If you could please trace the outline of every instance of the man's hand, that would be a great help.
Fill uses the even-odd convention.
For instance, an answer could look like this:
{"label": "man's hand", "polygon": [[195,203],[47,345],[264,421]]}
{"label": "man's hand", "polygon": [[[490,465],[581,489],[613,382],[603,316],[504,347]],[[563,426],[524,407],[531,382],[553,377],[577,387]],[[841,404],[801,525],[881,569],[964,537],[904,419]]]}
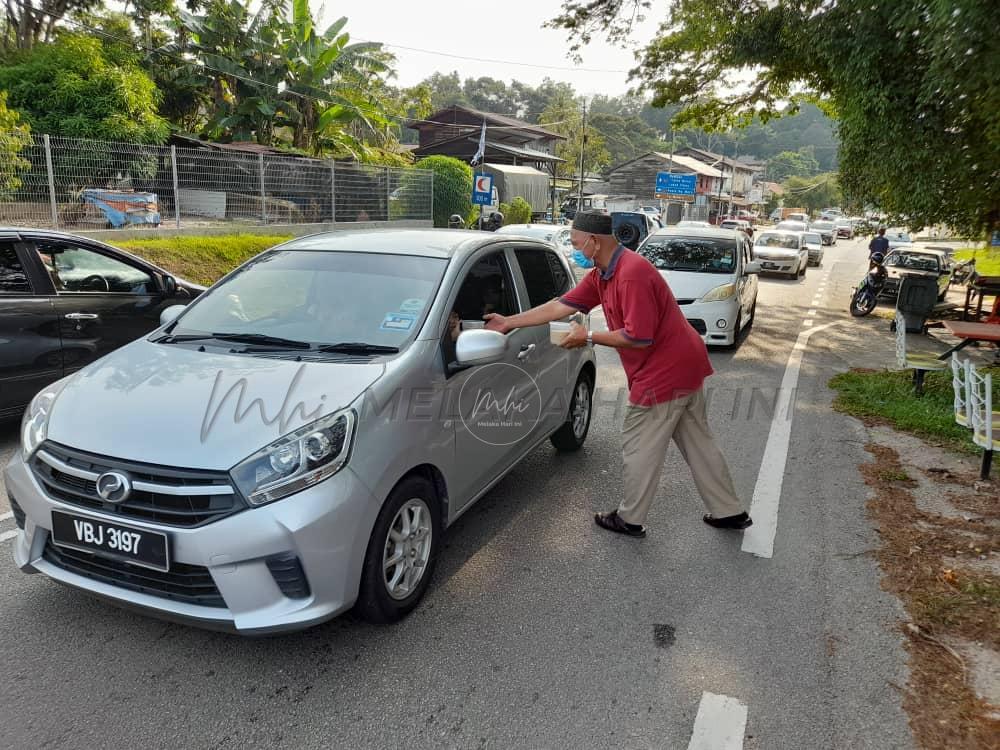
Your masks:
{"label": "man's hand", "polygon": [[484,316],[486,330],[496,331],[504,334],[508,333],[512,328],[507,322],[506,316],[494,313],[489,313]]}
{"label": "man's hand", "polygon": [[586,328],[575,322],[572,322],[570,331],[563,339],[560,346],[565,349],[574,349],[586,346],[588,332]]}

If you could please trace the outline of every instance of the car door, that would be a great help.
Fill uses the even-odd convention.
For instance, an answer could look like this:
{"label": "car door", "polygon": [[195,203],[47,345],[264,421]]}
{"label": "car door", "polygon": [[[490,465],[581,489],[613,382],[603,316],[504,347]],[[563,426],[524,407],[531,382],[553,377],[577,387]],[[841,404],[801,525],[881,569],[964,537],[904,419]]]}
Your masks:
{"label": "car door", "polygon": [[484,314],[488,312],[510,315],[527,308],[520,300],[508,256],[504,249],[494,246],[482,250],[468,260],[449,298],[448,307],[457,317],[442,332],[442,362],[446,373],[445,398],[455,435],[455,471],[451,489],[457,501],[456,514],[487,487],[533,444],[542,409],[540,389],[537,384],[539,354],[535,329],[517,329],[506,334],[507,348],[501,362],[462,368],[455,360],[457,337],[461,332],[453,323],[458,322],[463,330],[482,327]]}
{"label": "car door", "polygon": [[[552,343],[548,325],[533,327],[530,331],[533,335],[538,373],[537,378],[542,394],[543,409],[539,432],[548,433],[558,428],[564,421],[569,409],[569,400],[575,383],[571,378],[576,373],[571,373],[572,352]],[[536,246],[517,246],[512,250],[519,273],[519,278],[529,308],[544,304],[563,295],[572,288],[571,277],[562,260],[550,250]],[[579,321],[581,316],[576,314],[563,318],[564,323],[574,319]]]}
{"label": "car door", "polygon": [[44,279],[31,261],[30,248],[12,238],[0,240],[0,417],[18,416],[37,392],[64,375],[58,319]]}
{"label": "car door", "polygon": [[741,242],[742,247],[738,249],[739,259],[737,273],[740,303],[743,311],[743,320],[748,320],[757,295],[758,278],[756,274],[746,274],[747,265],[751,262],[752,252],[751,243],[745,240]]}
{"label": "car door", "polygon": [[108,249],[72,239],[55,239],[39,238],[34,241],[34,250],[53,284],[54,292],[50,298],[59,321],[63,352],[63,365],[66,373],[73,372],[119,347],[144,335],[159,326],[159,315],[166,298],[152,272],[123,256],[118,256]]}

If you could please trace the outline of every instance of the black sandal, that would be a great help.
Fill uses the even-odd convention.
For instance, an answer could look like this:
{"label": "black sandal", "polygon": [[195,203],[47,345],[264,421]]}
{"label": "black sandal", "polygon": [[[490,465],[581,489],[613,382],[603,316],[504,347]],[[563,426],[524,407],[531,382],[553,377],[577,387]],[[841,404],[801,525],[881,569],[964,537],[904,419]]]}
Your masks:
{"label": "black sandal", "polygon": [[616,510],[607,513],[601,512],[596,513],[594,517],[596,524],[604,529],[634,537],[641,538],[646,537],[646,528],[642,525],[630,524],[621,519]]}
{"label": "black sandal", "polygon": [[736,530],[742,530],[747,528],[753,524],[752,520],[746,512],[735,515],[726,517],[716,518],[709,514],[703,515],[703,521],[707,524],[716,528]]}

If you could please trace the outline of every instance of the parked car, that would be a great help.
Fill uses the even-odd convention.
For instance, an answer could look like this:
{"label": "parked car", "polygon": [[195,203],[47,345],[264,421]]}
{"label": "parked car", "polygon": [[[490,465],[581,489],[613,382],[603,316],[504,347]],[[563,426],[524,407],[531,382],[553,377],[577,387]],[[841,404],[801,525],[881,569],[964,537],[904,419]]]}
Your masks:
{"label": "parked car", "polygon": [[45,386],[158,327],[160,312],[168,306],[192,301],[205,287],[176,278],[162,269],[121,250],[96,241],[64,233],[30,229],[0,228],[0,340],[5,342],[0,363],[0,419],[20,416],[33,396]]}
{"label": "parked car", "polygon": [[808,263],[808,251],[805,241],[805,233],[798,231],[776,230],[764,230],[757,235],[753,247],[753,257],[760,262],[762,273],[771,272],[784,274],[792,278],[805,276]]}
{"label": "parked car", "polygon": [[821,265],[824,255],[824,251],[821,234],[814,232],[805,232],[803,235],[807,250],[809,264],[815,266]]}
{"label": "parked car", "polygon": [[547,327],[520,328],[505,334],[482,329],[485,312],[512,314],[562,295],[574,284],[566,259],[546,243],[510,236],[458,230],[337,231],[295,239],[264,252],[220,280],[188,307],[166,308],[159,329],[44,389],[31,403],[22,426],[22,443],[3,472],[18,531],[13,550],[17,566],[149,614],[246,634],[306,628],[353,607],[371,621],[396,621],[416,607],[429,583],[445,529],[541,443],[549,439],[560,452],[580,449],[588,434],[596,369],[592,347],[566,350],[552,343]]}
{"label": "parked car", "polygon": [[742,232],[714,227],[707,229],[677,226],[660,230],[649,236],[637,251],[651,261],[668,283],[688,321],[699,333],[707,345],[737,346],[741,332],[751,326],[754,321],[760,266],[752,260],[750,239]]}
{"label": "parked car", "polygon": [[854,222],[849,219],[838,219],[833,220],[838,238],[854,239]]}
{"label": "parked car", "polygon": [[913,247],[913,241],[911,237],[908,233],[900,231],[895,231],[893,232],[887,232],[885,236],[889,241],[889,250],[902,247]]}
{"label": "parked car", "polygon": [[679,228],[713,228],[713,225],[706,221],[692,220],[680,220],[675,226]]}
{"label": "parked car", "polygon": [[785,220],[780,222],[776,225],[775,229],[784,231],[797,232],[805,232],[809,230],[809,225],[801,221]]}
{"label": "parked car", "polygon": [[916,248],[899,247],[889,252],[885,258],[884,265],[888,272],[885,285],[882,290],[881,296],[895,299],[898,294],[903,275],[931,276],[937,279],[939,302],[944,300],[951,281],[952,269],[944,252],[927,248]]}
{"label": "parked car", "polygon": [[808,213],[794,212],[788,214],[784,220],[798,222],[808,224],[810,220]]}
{"label": "parked car", "polygon": [[503,235],[516,235],[544,241],[552,244],[564,255],[568,257],[573,254],[573,248],[570,242],[570,233],[571,227],[567,225],[535,224],[510,224],[499,228],[495,233]]}
{"label": "parked car", "polygon": [[821,235],[824,245],[832,245],[836,244],[838,233],[836,225],[833,221],[818,221],[813,223],[808,227],[811,232],[817,232]]}

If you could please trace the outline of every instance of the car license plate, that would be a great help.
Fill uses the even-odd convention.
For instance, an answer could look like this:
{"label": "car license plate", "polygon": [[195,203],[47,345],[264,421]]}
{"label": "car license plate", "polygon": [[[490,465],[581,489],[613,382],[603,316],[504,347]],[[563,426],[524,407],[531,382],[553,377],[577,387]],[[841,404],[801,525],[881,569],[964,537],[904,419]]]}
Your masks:
{"label": "car license plate", "polygon": [[775,263],[769,262],[764,262],[760,265],[765,269],[775,269],[779,268],[779,265]]}
{"label": "car license plate", "polygon": [[77,516],[59,511],[52,511],[52,540],[55,545],[93,553],[121,560],[135,565],[162,571],[169,571],[168,539],[166,534],[86,517]]}

